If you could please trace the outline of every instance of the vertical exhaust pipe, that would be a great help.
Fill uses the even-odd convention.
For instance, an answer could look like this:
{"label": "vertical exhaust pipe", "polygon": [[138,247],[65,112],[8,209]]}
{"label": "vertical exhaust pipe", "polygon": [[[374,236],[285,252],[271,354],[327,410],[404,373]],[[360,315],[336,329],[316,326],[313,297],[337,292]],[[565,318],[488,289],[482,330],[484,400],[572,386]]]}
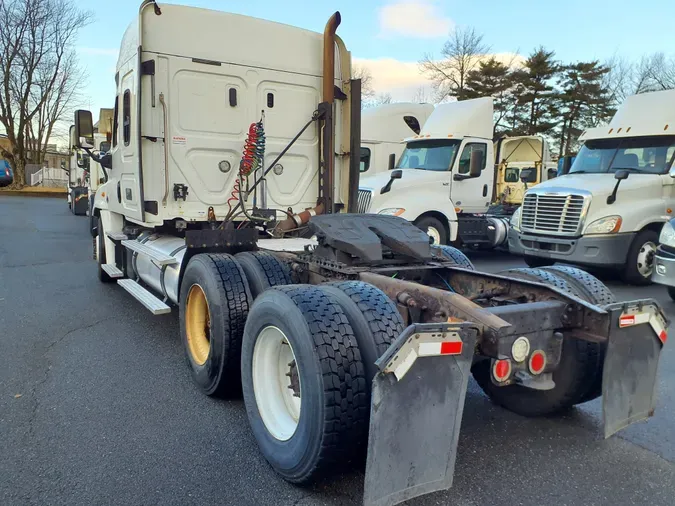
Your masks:
{"label": "vertical exhaust pipe", "polygon": [[341,16],[339,12],[335,12],[328,21],[325,27],[324,35],[323,75],[323,101],[332,104],[334,100],[335,57],[335,37],[336,31],[341,22]]}
{"label": "vertical exhaust pipe", "polygon": [[324,115],[323,138],[323,158],[324,164],[322,181],[320,181],[320,196],[323,195],[324,212],[331,214],[334,212],[335,178],[335,143],[333,111],[335,78],[335,37],[336,31],[341,22],[341,16],[339,12],[335,12],[328,21],[324,29],[323,74],[323,109]]}
{"label": "vertical exhaust pipe", "polygon": [[282,220],[277,226],[280,231],[289,231],[306,224],[312,216],[325,213],[331,214],[334,210],[335,176],[335,145],[333,115],[333,106],[335,95],[334,85],[335,77],[335,37],[336,31],[341,22],[341,16],[339,12],[335,12],[328,21],[325,27],[323,41],[323,65],[322,102],[319,107],[319,111],[323,113],[322,154],[324,162],[319,171],[319,203],[314,209],[306,210]]}

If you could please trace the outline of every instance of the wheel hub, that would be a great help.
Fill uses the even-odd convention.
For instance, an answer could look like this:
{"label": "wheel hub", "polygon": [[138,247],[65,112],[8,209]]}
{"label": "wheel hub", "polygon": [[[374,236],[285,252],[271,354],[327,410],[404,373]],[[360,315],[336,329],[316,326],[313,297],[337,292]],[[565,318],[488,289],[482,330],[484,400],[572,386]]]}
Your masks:
{"label": "wheel hub", "polygon": [[285,441],[291,438],[296,431],[300,418],[302,402],[302,390],[299,366],[290,341],[281,329],[273,326],[267,326],[259,333],[254,347],[252,365],[252,375],[255,398],[258,410],[265,426],[271,436],[281,441]]}
{"label": "wheel hub", "polygon": [[433,244],[440,245],[441,243],[440,236],[440,232],[434,227],[431,226],[427,228],[427,233],[433,240]]}
{"label": "wheel hub", "polygon": [[207,300],[204,292],[200,285],[196,284],[190,288],[187,300],[185,321],[188,347],[191,356],[194,362],[198,365],[204,365],[209,357],[210,351],[210,341],[211,335],[210,314]]}
{"label": "wheel hub", "polygon": [[637,258],[637,265],[638,271],[643,277],[647,278],[651,276],[654,265],[654,259],[656,251],[656,245],[652,242],[645,242],[640,249]]}

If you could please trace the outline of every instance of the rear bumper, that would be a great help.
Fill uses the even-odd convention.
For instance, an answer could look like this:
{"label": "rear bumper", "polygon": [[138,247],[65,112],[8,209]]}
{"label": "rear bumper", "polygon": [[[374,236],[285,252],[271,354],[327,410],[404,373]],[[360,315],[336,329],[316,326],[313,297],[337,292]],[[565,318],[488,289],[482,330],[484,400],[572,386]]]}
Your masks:
{"label": "rear bumper", "polygon": [[13,181],[13,178],[10,176],[0,176],[0,187],[6,186],[10,185]]}
{"label": "rear bumper", "polygon": [[620,266],[625,264],[629,249],[636,234],[630,233],[595,236],[584,236],[577,238],[570,238],[536,235],[517,231],[511,228],[509,232],[508,241],[510,253],[519,255],[540,257],[577,264],[600,266]]}
{"label": "rear bumper", "polygon": [[654,268],[652,276],[652,281],[656,283],[668,286],[675,286],[675,254],[666,250],[660,245],[657,248],[657,252],[654,261]]}

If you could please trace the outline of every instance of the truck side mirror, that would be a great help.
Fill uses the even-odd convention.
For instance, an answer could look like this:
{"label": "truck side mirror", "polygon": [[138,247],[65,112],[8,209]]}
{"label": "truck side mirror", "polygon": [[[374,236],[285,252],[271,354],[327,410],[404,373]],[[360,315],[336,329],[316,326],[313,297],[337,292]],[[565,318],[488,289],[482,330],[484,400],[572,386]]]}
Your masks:
{"label": "truck side mirror", "polygon": [[469,177],[475,178],[480,176],[484,165],[483,156],[483,152],[479,150],[472,150],[471,153],[469,171]]}
{"label": "truck side mirror", "polygon": [[615,172],[614,177],[617,181],[615,186],[611,194],[607,197],[606,201],[608,205],[612,204],[616,201],[616,197],[619,185],[623,180],[627,179],[630,173],[629,171],[624,169],[620,169]]}
{"label": "truck side mirror", "polygon": [[392,153],[389,155],[388,162],[388,170],[393,170],[395,166],[395,155],[396,154]]}
{"label": "truck side mirror", "polygon": [[614,178],[617,180],[624,180],[628,178],[630,172],[629,171],[624,169],[620,169],[615,172]]}
{"label": "truck side mirror", "polygon": [[94,137],[92,116],[90,111],[84,110],[75,110],[74,132],[74,136],[77,148],[88,148],[90,149],[94,147]]}
{"label": "truck side mirror", "polygon": [[380,194],[384,194],[389,192],[391,188],[392,184],[395,179],[401,179],[404,172],[400,169],[395,169],[397,170],[392,170],[390,174],[390,179],[385,186],[381,187]]}

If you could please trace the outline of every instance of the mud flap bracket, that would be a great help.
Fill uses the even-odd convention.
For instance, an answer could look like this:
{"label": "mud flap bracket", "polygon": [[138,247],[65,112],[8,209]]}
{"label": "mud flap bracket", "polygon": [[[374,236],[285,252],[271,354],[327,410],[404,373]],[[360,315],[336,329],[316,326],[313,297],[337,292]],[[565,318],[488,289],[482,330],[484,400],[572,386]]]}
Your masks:
{"label": "mud flap bracket", "polygon": [[457,450],[457,445],[469,375],[475,348],[478,329],[471,324],[449,323],[445,324],[413,324],[407,328],[376,363],[379,371],[373,380],[368,450],[364,492],[364,506],[392,506],[421,495],[450,488],[452,484]]}

